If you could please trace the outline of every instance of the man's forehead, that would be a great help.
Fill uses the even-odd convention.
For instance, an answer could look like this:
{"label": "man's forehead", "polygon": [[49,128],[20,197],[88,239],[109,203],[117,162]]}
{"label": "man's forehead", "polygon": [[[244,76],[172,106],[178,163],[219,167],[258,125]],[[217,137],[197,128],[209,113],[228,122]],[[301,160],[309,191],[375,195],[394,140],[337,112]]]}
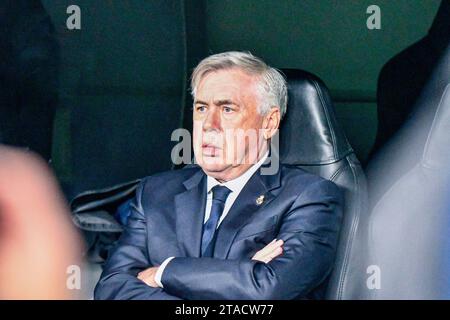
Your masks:
{"label": "man's forehead", "polygon": [[247,84],[249,85],[255,82],[258,76],[249,73],[243,70],[236,68],[232,68],[230,69],[222,69],[214,71],[209,72],[204,75],[200,81],[199,85],[206,84],[213,84],[218,82],[226,84],[231,83],[235,83],[237,82],[241,84]]}
{"label": "man's forehead", "polygon": [[195,100],[201,100],[206,99],[210,100],[239,99],[248,96],[252,96],[257,94],[256,85],[256,77],[248,74],[238,69],[226,69],[212,72],[205,75],[201,81],[200,81]]}

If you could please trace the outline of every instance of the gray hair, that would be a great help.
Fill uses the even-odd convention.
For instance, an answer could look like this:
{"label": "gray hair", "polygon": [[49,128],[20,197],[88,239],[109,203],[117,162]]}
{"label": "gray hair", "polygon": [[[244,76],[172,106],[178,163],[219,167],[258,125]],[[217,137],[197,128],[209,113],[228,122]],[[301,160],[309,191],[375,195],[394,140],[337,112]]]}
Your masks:
{"label": "gray hair", "polygon": [[248,52],[230,51],[209,56],[200,62],[193,72],[191,82],[191,95],[195,98],[197,87],[199,83],[208,73],[220,70],[236,68],[240,69],[252,75],[258,76],[260,81],[259,89],[262,94],[261,101],[262,105],[259,106],[259,112],[264,115],[268,113],[271,108],[275,107],[279,108],[281,115],[281,119],[285,115],[287,107],[287,88],[286,81],[280,71],[267,65],[264,61]]}

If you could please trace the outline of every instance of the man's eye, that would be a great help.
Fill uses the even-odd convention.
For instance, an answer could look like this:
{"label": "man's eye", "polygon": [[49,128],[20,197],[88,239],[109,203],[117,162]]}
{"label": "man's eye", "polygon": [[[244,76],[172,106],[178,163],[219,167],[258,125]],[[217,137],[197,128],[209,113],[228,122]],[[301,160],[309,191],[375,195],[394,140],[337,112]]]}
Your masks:
{"label": "man's eye", "polygon": [[234,110],[232,108],[228,107],[225,106],[223,109],[224,112],[227,113],[232,113]]}
{"label": "man's eye", "polygon": [[206,109],[206,107],[204,106],[197,106],[196,109],[197,112],[204,112]]}

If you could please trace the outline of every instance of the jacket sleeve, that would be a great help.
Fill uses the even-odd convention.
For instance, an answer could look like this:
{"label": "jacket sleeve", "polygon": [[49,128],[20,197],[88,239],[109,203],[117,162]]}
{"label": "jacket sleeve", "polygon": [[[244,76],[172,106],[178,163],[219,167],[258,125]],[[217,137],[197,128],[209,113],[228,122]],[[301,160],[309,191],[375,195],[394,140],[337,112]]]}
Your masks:
{"label": "jacket sleeve", "polygon": [[277,238],[284,241],[283,254],[267,264],[261,262],[246,259],[232,260],[224,260],[212,258],[196,258],[184,257],[174,258],[167,266],[162,276],[162,282],[166,292],[187,299],[292,299],[306,296],[313,289],[320,285],[330,273],[333,266],[342,216],[343,204],[343,197],[341,191],[334,183],[324,180],[320,180],[309,187],[298,196],[291,208],[283,217]]}
{"label": "jacket sleeve", "polygon": [[160,288],[152,288],[136,277],[139,272],[152,266],[147,254],[147,237],[145,217],[141,203],[142,192],[146,179],[138,187],[135,200],[131,204],[131,213],[128,219],[127,225],[116,247],[112,251],[106,263],[100,279],[95,289],[94,296],[95,299],[113,299],[160,300],[180,300],[180,298],[169,294]]}

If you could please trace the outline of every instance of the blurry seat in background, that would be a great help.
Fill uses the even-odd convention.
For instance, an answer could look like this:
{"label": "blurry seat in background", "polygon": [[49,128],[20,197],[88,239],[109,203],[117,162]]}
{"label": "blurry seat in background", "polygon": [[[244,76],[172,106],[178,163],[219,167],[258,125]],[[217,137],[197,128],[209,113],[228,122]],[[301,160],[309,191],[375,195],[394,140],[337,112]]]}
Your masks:
{"label": "blurry seat in background", "polygon": [[366,265],[375,266],[380,273],[380,287],[371,290],[364,288],[359,295],[371,299],[449,299],[450,276],[448,267],[443,259],[448,258],[448,227],[449,223],[448,198],[450,181],[449,176],[450,126],[450,93],[448,87],[450,79],[450,0],[442,2],[430,32],[426,37],[391,60],[386,66],[380,76],[378,95],[379,99],[380,135],[387,134],[379,137],[366,171],[368,177],[371,215],[367,228],[367,235],[358,240],[367,246]]}
{"label": "blurry seat in background", "polygon": [[368,226],[368,241],[361,239],[362,242],[367,242],[368,259],[367,264],[377,266],[381,274],[380,288],[376,290],[366,290],[368,297],[379,299],[448,299],[450,279],[449,269],[444,267],[443,257],[448,257],[448,248],[444,248],[448,240],[448,198],[450,183],[450,52],[450,44],[447,40],[447,45],[436,64],[416,103],[413,107],[410,117],[396,134],[378,153],[368,166],[371,204],[373,210]]}
{"label": "blurry seat in background", "polygon": [[[368,264],[378,266],[381,277],[379,289],[370,291],[370,298],[377,299],[450,299],[450,271],[445,259],[449,257],[448,250],[448,234],[450,218],[449,204],[450,180],[450,83],[443,94],[436,92],[436,96],[441,98],[437,106],[428,106],[435,110],[434,117],[421,157],[416,164],[387,190],[376,204],[370,217],[369,232],[369,257]],[[434,103],[436,99],[429,99],[430,103]]]}
{"label": "blurry seat in background", "polygon": [[436,62],[435,67],[414,106],[409,117],[398,131],[378,152],[368,164],[366,172],[368,178],[371,209],[375,205],[383,194],[407,172],[420,162],[422,157],[425,144],[438,106],[441,98],[446,87],[450,81],[450,41],[447,41],[447,47],[442,52],[440,60]]}
{"label": "blurry seat in background", "polygon": [[376,140],[370,155],[370,159],[374,158],[380,150],[395,134],[409,118],[413,112],[415,106],[423,90],[433,71],[450,42],[450,0],[443,0],[438,10],[437,14],[427,35],[389,60],[383,67],[378,80],[377,99],[378,127]]}
{"label": "blurry seat in background", "polygon": [[288,80],[288,107],[286,116],[281,125],[280,134],[280,159],[282,163],[297,166],[334,182],[345,191],[345,204],[344,217],[334,269],[328,283],[327,294],[327,299],[350,299],[357,298],[358,289],[365,281],[365,267],[360,264],[360,244],[356,240],[367,217],[366,207],[367,203],[366,184],[365,177],[360,164],[346,138],[336,119],[333,105],[328,90],[320,79],[310,73],[301,70],[289,69],[282,69]]}

